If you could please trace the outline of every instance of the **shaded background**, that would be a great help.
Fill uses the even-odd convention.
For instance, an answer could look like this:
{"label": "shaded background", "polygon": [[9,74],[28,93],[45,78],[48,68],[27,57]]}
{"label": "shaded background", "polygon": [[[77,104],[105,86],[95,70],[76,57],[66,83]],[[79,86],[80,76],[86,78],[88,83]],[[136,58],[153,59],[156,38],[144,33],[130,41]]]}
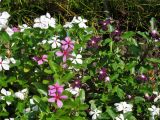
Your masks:
{"label": "shaded background", "polygon": [[90,21],[90,23],[104,19],[105,19],[110,16],[114,19],[118,21],[119,21],[119,25],[121,26],[121,29],[128,30],[147,30],[149,27],[149,21],[151,17],[155,17],[158,21],[160,18],[160,0],[2,0],[0,4],[0,11],[4,11],[4,10],[8,11],[11,15],[10,23],[15,25],[19,23],[21,24],[24,23],[31,24],[33,23],[33,19],[39,16],[48,12],[59,20],[59,22],[63,22],[70,21],[73,17],[74,16],[78,16],[78,15],[82,16]]}

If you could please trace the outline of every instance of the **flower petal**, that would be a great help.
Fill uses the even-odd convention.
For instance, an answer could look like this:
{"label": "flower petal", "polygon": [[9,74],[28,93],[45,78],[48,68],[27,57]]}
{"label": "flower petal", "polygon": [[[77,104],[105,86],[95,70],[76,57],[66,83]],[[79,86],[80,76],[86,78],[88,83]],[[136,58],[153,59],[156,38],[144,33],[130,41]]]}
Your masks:
{"label": "flower petal", "polygon": [[63,95],[59,97],[62,99],[67,99],[69,97],[67,96]]}
{"label": "flower petal", "polygon": [[58,99],[57,101],[57,105],[60,109],[63,105],[62,101]]}
{"label": "flower petal", "polygon": [[63,57],[63,62],[66,62],[67,56],[65,54]]}
{"label": "flower petal", "polygon": [[58,56],[63,56],[63,53],[61,51],[57,51],[56,54]]}
{"label": "flower petal", "polygon": [[43,64],[43,60],[39,60],[38,62],[38,66],[39,65]]}
{"label": "flower petal", "polygon": [[3,69],[5,70],[9,70],[9,65],[7,64],[2,64]]}
{"label": "flower petal", "polygon": [[52,102],[50,103],[55,102],[55,98],[50,98],[49,97],[48,102]]}
{"label": "flower petal", "polygon": [[84,62],[80,59],[76,59],[76,60],[78,64],[82,64]]}

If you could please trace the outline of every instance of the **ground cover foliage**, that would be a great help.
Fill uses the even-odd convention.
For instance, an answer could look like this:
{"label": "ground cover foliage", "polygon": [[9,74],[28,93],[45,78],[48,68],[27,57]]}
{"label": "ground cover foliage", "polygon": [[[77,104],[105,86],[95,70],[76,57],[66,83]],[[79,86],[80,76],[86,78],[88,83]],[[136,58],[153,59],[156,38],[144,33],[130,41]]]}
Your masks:
{"label": "ground cover foliage", "polygon": [[[38,2],[36,6],[26,11],[24,4],[28,7],[29,2],[36,2],[34,1],[24,1],[20,0],[15,2],[15,12],[9,7],[14,1],[1,1],[0,26],[0,119],[11,120],[53,120],[51,119],[60,120],[113,120],[158,120],[160,117],[160,108],[159,104],[160,98],[160,45],[159,23],[158,19],[152,17],[145,23],[148,28],[136,30],[128,30],[126,23],[122,24],[112,17],[103,17],[106,15],[96,12],[87,17],[88,13],[82,10],[83,17],[78,16],[76,12],[73,12],[74,5],[79,2],[70,1],[69,8],[65,9],[63,0],[58,3],[64,11],[62,12],[57,8],[55,14],[51,14],[45,11],[47,7],[39,7],[44,1]],[[80,7],[87,5],[84,1],[79,3],[75,8],[77,12]],[[5,7],[10,8],[8,11],[5,11]],[[55,1],[47,1],[50,2],[57,2]],[[103,4],[101,0],[99,3]],[[40,11],[42,14],[38,15]]]}

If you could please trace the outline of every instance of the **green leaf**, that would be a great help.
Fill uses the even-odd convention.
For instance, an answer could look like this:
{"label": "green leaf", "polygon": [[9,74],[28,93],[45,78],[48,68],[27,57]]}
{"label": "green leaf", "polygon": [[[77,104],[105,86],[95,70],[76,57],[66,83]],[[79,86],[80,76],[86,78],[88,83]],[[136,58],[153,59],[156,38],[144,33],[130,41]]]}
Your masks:
{"label": "green leaf", "polygon": [[128,32],[124,32],[122,36],[122,38],[127,39],[133,37],[135,34],[135,32],[131,31],[126,31]]}
{"label": "green leaf", "polygon": [[118,88],[117,89],[117,94],[120,99],[123,99],[125,95],[125,93],[122,89]]}
{"label": "green leaf", "polygon": [[52,70],[44,69],[44,72],[48,74],[52,74],[53,73]]}
{"label": "green leaf", "polygon": [[61,83],[70,81],[74,76],[74,73],[72,72],[68,72],[70,73],[67,73],[62,77],[60,81]]}
{"label": "green leaf", "polygon": [[107,106],[106,111],[109,115],[111,117],[112,117],[113,120],[116,116],[116,115],[113,111],[111,107]]}
{"label": "green leaf", "polygon": [[91,79],[91,76],[84,76],[82,79],[83,84],[84,83],[88,80]]}
{"label": "green leaf", "polygon": [[25,108],[25,104],[22,102],[18,102],[16,110],[17,109],[20,113],[21,111],[22,113]]}
{"label": "green leaf", "polygon": [[2,32],[1,30],[0,35],[0,43],[2,40],[2,43],[5,43],[9,41],[10,40],[10,36],[5,32]]}
{"label": "green leaf", "polygon": [[47,92],[47,86],[43,84],[35,82],[33,83],[32,83],[37,89],[37,90],[39,93],[45,95],[46,97],[48,93]]}
{"label": "green leaf", "polygon": [[155,63],[160,63],[160,59],[156,58],[147,58],[148,61]]}
{"label": "green leaf", "polygon": [[136,104],[137,103],[141,103],[145,102],[145,99],[142,97],[137,96],[134,98]]}

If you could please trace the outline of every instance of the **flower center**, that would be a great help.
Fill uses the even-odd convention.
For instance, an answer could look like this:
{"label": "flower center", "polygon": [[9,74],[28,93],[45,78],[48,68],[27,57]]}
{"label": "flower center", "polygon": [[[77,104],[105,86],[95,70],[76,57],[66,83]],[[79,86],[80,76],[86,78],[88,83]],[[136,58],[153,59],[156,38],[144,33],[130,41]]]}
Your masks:
{"label": "flower center", "polygon": [[57,93],[55,97],[56,101],[58,99],[60,99],[60,97]]}
{"label": "flower center", "polygon": [[65,49],[63,52],[64,55],[67,55],[67,51]]}

